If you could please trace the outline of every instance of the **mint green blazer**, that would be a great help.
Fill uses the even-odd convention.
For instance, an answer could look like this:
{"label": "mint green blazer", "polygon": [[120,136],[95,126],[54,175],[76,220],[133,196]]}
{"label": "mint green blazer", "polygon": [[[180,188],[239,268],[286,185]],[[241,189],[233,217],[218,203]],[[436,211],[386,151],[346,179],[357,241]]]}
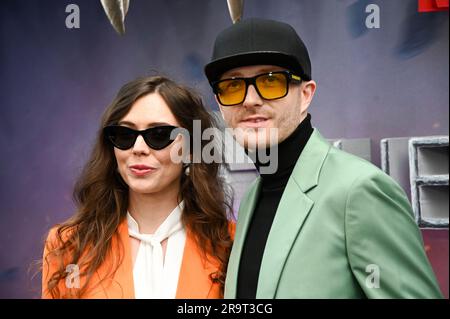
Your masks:
{"label": "mint green blazer", "polygon": [[[403,190],[387,175],[369,162],[334,148],[315,129],[298,160],[280,201],[266,244],[261,265],[256,298],[441,298],[442,296],[432,269],[425,253],[421,234],[415,222],[410,204]],[[225,287],[225,298],[235,298],[239,263],[243,245],[262,182],[257,177],[242,200],[239,211],[234,244],[230,257]]]}

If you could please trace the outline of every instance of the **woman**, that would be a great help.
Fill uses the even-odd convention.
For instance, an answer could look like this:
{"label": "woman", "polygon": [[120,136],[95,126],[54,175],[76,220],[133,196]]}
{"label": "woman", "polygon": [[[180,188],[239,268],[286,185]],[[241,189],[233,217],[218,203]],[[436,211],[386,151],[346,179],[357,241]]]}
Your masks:
{"label": "woman", "polygon": [[[163,77],[148,77],[135,80],[122,87],[114,101],[105,112],[94,150],[75,187],[74,195],[78,208],[74,216],[51,230],[46,241],[43,260],[43,298],[222,298],[227,263],[232,243],[233,224],[227,220],[231,215],[231,199],[225,191],[219,173],[220,163],[195,162],[188,164],[173,160],[174,156],[186,151],[186,135],[176,133],[181,129],[188,130],[192,146],[193,120],[201,120],[202,131],[213,126],[213,119],[205,109],[199,97],[185,88]],[[202,141],[202,146],[209,141]]]}

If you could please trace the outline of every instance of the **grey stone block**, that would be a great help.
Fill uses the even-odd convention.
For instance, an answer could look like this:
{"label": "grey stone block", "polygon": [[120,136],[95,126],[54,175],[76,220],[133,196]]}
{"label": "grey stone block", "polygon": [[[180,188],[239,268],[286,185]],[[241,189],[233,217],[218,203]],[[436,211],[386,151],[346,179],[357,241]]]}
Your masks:
{"label": "grey stone block", "polygon": [[400,137],[398,138],[386,138],[381,140],[380,143],[381,167],[383,171],[389,175],[403,188],[409,199],[411,198],[411,191],[409,167],[409,157],[408,144],[411,137]]}
{"label": "grey stone block", "polygon": [[417,137],[409,139],[409,161],[410,173],[411,195],[412,204],[416,220],[421,227],[440,228],[449,226],[449,168],[448,164],[449,156],[449,140],[448,136],[432,136],[430,137]]}
{"label": "grey stone block", "polygon": [[328,141],[335,147],[349,153],[362,158],[370,162],[371,162],[371,140],[368,138],[360,138],[356,139],[329,139]]}

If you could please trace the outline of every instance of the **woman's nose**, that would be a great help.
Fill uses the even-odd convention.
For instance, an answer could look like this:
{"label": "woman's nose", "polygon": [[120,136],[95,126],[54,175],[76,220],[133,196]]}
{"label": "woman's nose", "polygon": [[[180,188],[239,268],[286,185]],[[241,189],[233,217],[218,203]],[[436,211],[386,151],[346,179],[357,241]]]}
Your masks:
{"label": "woman's nose", "polygon": [[138,135],[132,150],[134,154],[148,154],[150,150],[149,146],[146,143],[142,135]]}

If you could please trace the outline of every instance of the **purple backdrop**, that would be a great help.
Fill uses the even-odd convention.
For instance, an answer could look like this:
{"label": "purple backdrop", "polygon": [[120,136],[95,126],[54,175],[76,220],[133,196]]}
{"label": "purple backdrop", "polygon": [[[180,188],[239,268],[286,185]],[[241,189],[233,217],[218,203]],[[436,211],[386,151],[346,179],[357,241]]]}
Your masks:
{"label": "purple backdrop", "polygon": [[[225,0],[132,0],[126,20],[126,35],[121,37],[116,34],[105,15],[99,1],[89,0],[7,0],[0,3],[0,117],[2,125],[0,129],[0,201],[2,205],[0,216],[0,298],[33,298],[39,296],[39,276],[31,281],[30,262],[41,257],[43,237],[50,226],[70,216],[74,209],[71,199],[72,186],[90,150],[103,111],[123,83],[140,75],[162,73],[197,89],[211,108],[216,109],[213,97],[202,72],[202,67],[208,60],[215,35],[231,23]],[[309,47],[313,66],[313,77],[318,83],[317,94],[311,107],[313,124],[328,138],[353,138],[368,137],[372,139],[372,159],[379,165],[379,140],[386,137],[413,136],[448,134],[449,122],[449,55],[448,12],[417,15],[417,0],[397,1],[335,0],[245,0],[245,17],[266,17],[285,21],[293,25]],[[381,29],[366,29],[364,22],[366,15],[364,9],[368,3],[379,4],[381,11]],[[65,8],[70,2],[80,6],[81,29],[67,29]],[[438,236],[442,254],[448,254],[448,229]],[[448,261],[441,269],[448,295]]]}

